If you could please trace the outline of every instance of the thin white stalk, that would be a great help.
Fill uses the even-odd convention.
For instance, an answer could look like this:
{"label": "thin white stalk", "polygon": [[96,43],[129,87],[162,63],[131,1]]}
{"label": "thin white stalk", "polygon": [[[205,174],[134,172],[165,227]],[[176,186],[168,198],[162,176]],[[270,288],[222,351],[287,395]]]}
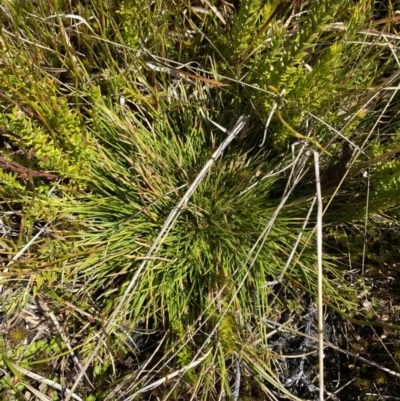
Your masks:
{"label": "thin white stalk", "polygon": [[205,4],[211,9],[224,25],[228,24],[222,15],[214,5],[213,6],[209,0],[201,0],[202,3]]}
{"label": "thin white stalk", "polygon": [[328,396],[325,400],[326,401],[329,399],[334,398],[336,400],[338,399],[337,394],[349,385],[355,381],[355,378],[352,379],[346,383],[341,387],[336,390],[332,393],[329,393],[327,390]]}
{"label": "thin white stalk", "polygon": [[279,175],[290,168],[293,168],[295,161],[291,162],[291,163],[284,167],[279,169],[280,170],[273,171],[265,175],[258,180],[242,191],[235,197],[234,196],[233,201],[239,198],[252,189],[268,178],[275,177],[273,176]]}
{"label": "thin white stalk", "polygon": [[22,383],[26,388],[29,392],[36,396],[36,398],[42,401],[52,401],[52,398],[50,398],[44,394],[40,391],[36,389],[28,383]]}
{"label": "thin white stalk", "polygon": [[84,24],[94,35],[95,33],[94,31],[88,22],[82,17],[78,15],[72,14],[60,14],[52,15],[48,17],[44,18],[41,18],[35,15],[31,14],[30,15],[41,20],[45,21],[51,19],[68,18],[72,20],[77,20],[80,22],[76,23],[75,24],[74,28],[81,24]]}
{"label": "thin white stalk", "polygon": [[369,218],[368,220],[369,212],[370,188],[370,170],[368,167],[367,172],[367,195],[365,213],[364,235],[363,247],[362,258],[362,265],[361,272],[363,276],[365,273],[365,264],[367,248],[367,240],[368,224]]}
{"label": "thin white stalk", "polygon": [[[24,368],[20,366],[13,362],[10,362],[16,370],[17,370],[24,375],[43,384],[45,384],[60,391],[64,391],[61,385],[60,384],[48,379],[43,377]],[[69,396],[77,400],[78,401],[82,401],[82,398],[77,395],[73,394],[70,390],[66,389],[65,390]]]}
{"label": "thin white stalk", "polygon": [[305,111],[306,113],[313,118],[327,127],[327,128],[335,133],[341,138],[348,143],[359,152],[362,153],[369,158],[369,156],[359,147],[345,136],[339,131],[314,114],[306,110]]}
{"label": "thin white stalk", "polygon": [[[368,35],[377,37],[382,38],[380,37],[386,38],[400,40],[400,36],[399,35],[383,33],[383,32],[371,29],[363,29],[356,32],[359,34]],[[346,31],[349,29],[348,28],[344,23],[340,22],[339,22],[328,24],[325,26],[325,30],[331,31],[336,30],[342,31]]]}
{"label": "thin white stalk", "polygon": [[303,235],[307,225],[316,201],[318,197],[314,197],[313,199],[307,215],[305,219],[302,227],[298,235],[295,243],[292,249],[288,259],[282,271],[276,280],[272,281],[266,283],[267,286],[272,286],[281,283],[288,268],[294,256],[301,239]]}
{"label": "thin white stalk", "polygon": [[[400,379],[400,373],[394,371],[378,364],[365,358],[351,352],[341,348],[325,340],[324,345],[327,347],[344,354],[352,358],[359,360],[368,365],[372,366],[385,372],[399,379]],[[310,335],[301,332],[287,325],[287,323],[283,324],[274,321],[269,319],[264,318],[263,321],[272,327],[277,327],[284,331],[288,331],[297,335],[316,341],[316,338]]]}
{"label": "thin white stalk", "polygon": [[192,195],[215,162],[222,154],[225,149],[240,132],[243,128],[248,120],[249,116],[242,115],[228,135],[203,168],[198,175],[185,194],[176,206],[171,212],[160,231],[158,236],[151,246],[144,259],[136,271],[119,302],[112,314],[104,330],[99,339],[95,348],[80,373],[78,374],[70,392],[64,400],[69,401],[72,395],[76,389],[89,366],[98,352],[104,339],[106,334],[112,326],[117,315],[120,311],[124,304],[129,303],[133,293],[135,292],[139,277],[145,269],[152,254],[157,252],[167,236],[177,219],[181,211],[187,203]]}
{"label": "thin white stalk", "polygon": [[[48,222],[29,240],[27,244],[24,245],[22,249],[13,256],[11,260],[7,263],[6,267],[3,271],[4,273],[8,272],[8,268],[14,264],[29,248],[46,230],[49,225],[56,219],[54,218]],[[56,188],[54,185],[49,191],[47,195],[48,199],[50,197],[53,192]],[[2,290],[3,285],[0,285],[0,293]],[[2,278],[3,278],[0,274],[0,282]],[[58,183],[62,180],[58,180],[57,183]]]}
{"label": "thin white stalk", "polygon": [[[71,346],[71,344],[66,334],[60,325],[53,312],[51,312],[48,306],[43,302],[38,301],[41,307],[51,320],[55,326],[63,341],[66,345],[75,364],[75,366],[82,370],[83,367],[78,359]],[[90,380],[85,373],[84,375],[87,381],[94,390],[95,388]]]}
{"label": "thin white stalk", "polygon": [[[262,147],[265,143],[269,125],[276,110],[278,106],[278,102],[276,101],[275,101],[272,108],[267,120],[264,131],[263,139],[259,146]],[[280,97],[283,97],[285,95],[286,91],[286,89],[283,89],[280,95]]]}
{"label": "thin white stalk", "polygon": [[130,401],[136,398],[140,394],[152,390],[157,387],[161,385],[175,377],[180,376],[197,366],[206,359],[213,349],[211,347],[205,354],[196,360],[192,361],[191,363],[184,367],[170,374],[169,374],[162,378],[139,390],[131,396],[127,397],[124,401]]}
{"label": "thin white stalk", "polygon": [[304,152],[306,146],[303,146],[301,151],[300,151],[293,164],[293,167],[290,175],[283,195],[281,201],[275,210],[273,214],[262,232],[249,252],[243,265],[248,265],[248,270],[250,270],[254,264],[265,243],[270,232],[281,210],[290,196],[293,190],[302,178],[302,175],[306,165],[306,162],[309,156],[309,152],[307,151]]}
{"label": "thin white stalk", "polygon": [[315,169],[317,200],[318,204],[317,209],[317,253],[318,275],[318,332],[319,354],[319,401],[324,401],[324,335],[323,330],[324,326],[323,307],[323,279],[322,256],[323,249],[322,248],[322,223],[323,209],[321,188],[320,181],[319,156],[318,152],[314,151]]}

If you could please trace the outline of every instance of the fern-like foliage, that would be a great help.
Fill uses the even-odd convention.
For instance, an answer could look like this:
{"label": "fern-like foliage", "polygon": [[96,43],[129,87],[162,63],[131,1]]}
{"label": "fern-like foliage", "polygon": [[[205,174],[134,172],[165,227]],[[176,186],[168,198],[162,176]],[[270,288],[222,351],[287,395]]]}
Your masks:
{"label": "fern-like foliage", "polygon": [[[314,2],[307,11],[306,17],[299,22],[299,26],[294,33],[288,33],[283,44],[283,48],[280,49],[280,57],[274,60],[267,56],[258,67],[258,71],[262,72],[259,76],[257,84],[261,88],[266,89],[270,85],[279,89],[285,87],[287,92],[294,88],[298,69],[303,69],[302,65],[302,61],[308,54],[308,50],[312,48],[315,42],[327,24],[333,17],[338,8],[338,2],[327,0],[324,1]],[[279,46],[282,45],[278,42]]]}
{"label": "fern-like foliage", "polygon": [[231,58],[231,61],[239,61],[244,55],[255,36],[256,29],[259,25],[259,21],[262,20],[262,11],[261,7],[263,2],[260,0],[241,0],[239,11],[235,18],[231,33],[232,36],[231,47],[234,57]]}

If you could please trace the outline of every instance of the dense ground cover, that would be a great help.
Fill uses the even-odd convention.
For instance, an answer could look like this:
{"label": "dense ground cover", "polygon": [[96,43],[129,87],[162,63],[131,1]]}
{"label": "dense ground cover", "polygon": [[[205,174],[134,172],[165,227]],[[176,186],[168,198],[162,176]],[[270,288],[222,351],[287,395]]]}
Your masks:
{"label": "dense ground cover", "polygon": [[365,1],[275,1],[103,0],[81,1],[4,0],[0,7],[0,227],[1,285],[0,358],[0,394],[5,400],[89,400],[178,399],[183,400],[340,399],[392,399],[400,394],[399,299],[398,285],[400,230],[399,220],[400,126],[398,107],[400,20],[395,3]]}

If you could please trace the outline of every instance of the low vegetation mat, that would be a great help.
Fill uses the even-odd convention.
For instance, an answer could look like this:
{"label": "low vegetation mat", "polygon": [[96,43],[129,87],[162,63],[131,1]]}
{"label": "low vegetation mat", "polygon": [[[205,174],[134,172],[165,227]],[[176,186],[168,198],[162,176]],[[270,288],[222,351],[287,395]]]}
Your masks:
{"label": "low vegetation mat", "polygon": [[89,401],[140,400],[393,400],[400,395],[399,210],[400,190],[399,45],[400,10],[396,2],[361,0],[330,1],[226,0],[2,0],[0,10],[0,400],[85,400]]}

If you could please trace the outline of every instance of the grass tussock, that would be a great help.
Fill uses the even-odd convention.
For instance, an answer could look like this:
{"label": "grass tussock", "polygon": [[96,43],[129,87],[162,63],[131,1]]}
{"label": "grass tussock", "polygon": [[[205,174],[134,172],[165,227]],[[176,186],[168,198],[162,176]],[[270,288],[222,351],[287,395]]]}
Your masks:
{"label": "grass tussock", "polygon": [[[337,394],[338,399],[347,399],[340,388],[350,386],[352,397],[394,396],[398,390],[397,316],[399,167],[398,66],[398,19],[393,9],[366,1],[264,2],[243,0],[239,2],[152,1],[5,1],[0,7],[0,196],[1,262],[0,389],[4,399],[75,399],[79,400],[204,399],[319,399]],[[318,324],[325,360],[317,353]],[[319,186],[322,191],[322,201],[315,196]],[[373,378],[368,382],[368,369],[373,369]],[[390,303],[381,293],[390,294]]]}

